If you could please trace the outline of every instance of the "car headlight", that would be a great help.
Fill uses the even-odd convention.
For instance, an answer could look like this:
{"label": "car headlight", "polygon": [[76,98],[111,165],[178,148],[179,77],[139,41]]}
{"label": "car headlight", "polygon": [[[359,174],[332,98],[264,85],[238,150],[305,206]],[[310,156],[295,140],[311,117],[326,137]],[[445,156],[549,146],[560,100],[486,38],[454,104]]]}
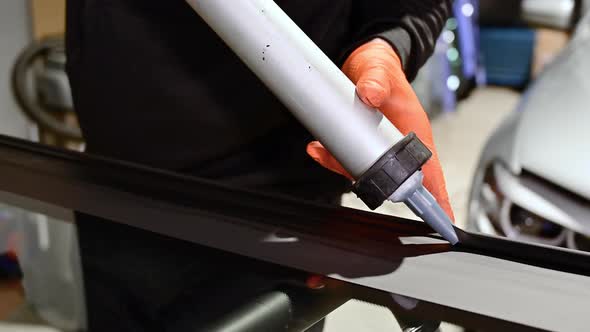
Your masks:
{"label": "car headlight", "polygon": [[506,204],[504,204],[506,212],[503,211],[501,220],[504,231],[508,236],[519,239],[558,246],[564,244],[566,237],[566,232],[565,228],[555,223],[541,217],[515,204],[505,200]]}
{"label": "car headlight", "polygon": [[573,231],[569,231],[568,233],[567,242],[567,247],[578,250],[586,251],[590,252],[590,237]]}
{"label": "car headlight", "polygon": [[537,181],[524,175],[517,176],[509,172],[507,168],[497,162],[486,169],[483,175],[479,189],[474,193],[470,207],[470,222],[476,225],[477,229],[485,233],[503,236],[518,240],[572,248],[580,250],[590,251],[590,237],[585,236],[569,227],[565,227],[563,208],[555,205],[551,196],[545,197],[536,190],[539,186],[546,185],[540,181],[531,186],[531,181]]}

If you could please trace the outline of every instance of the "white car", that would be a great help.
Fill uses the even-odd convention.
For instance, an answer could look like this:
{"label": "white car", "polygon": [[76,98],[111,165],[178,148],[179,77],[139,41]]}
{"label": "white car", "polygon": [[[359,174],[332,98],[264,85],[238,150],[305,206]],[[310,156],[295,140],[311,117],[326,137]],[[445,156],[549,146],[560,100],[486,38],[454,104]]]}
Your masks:
{"label": "white car", "polygon": [[489,139],[483,151],[473,183],[469,206],[468,225],[470,229],[489,234],[505,236],[516,239],[582,250],[590,251],[590,15],[586,15],[579,23],[573,39],[566,48],[524,94],[519,106],[501,125]]}

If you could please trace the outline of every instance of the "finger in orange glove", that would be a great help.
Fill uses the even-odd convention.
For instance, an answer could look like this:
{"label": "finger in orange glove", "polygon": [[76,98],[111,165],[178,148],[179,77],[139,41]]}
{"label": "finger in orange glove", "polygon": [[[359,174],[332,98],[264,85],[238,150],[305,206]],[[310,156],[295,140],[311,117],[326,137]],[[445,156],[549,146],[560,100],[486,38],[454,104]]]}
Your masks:
{"label": "finger in orange glove", "polygon": [[[422,168],[425,176],[424,185],[433,195],[452,220],[454,220],[454,216],[449,200],[442,169],[434,144],[431,126],[428,118],[403,71],[400,59],[390,44],[381,39],[374,39],[361,46],[350,55],[344,64],[342,70],[356,85],[357,94],[364,103],[381,111],[399,130],[402,134],[406,135],[413,131],[432,152],[433,156]],[[319,142],[315,141],[308,145],[307,152],[311,157],[323,166],[352,180],[352,178],[334,157]]]}

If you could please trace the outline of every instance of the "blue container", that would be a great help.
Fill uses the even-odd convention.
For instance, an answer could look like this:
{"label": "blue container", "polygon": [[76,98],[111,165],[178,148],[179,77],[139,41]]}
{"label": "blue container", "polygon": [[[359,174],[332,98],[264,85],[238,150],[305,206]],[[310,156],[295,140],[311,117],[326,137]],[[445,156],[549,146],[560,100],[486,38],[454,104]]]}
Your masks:
{"label": "blue container", "polygon": [[529,81],[535,40],[535,34],[534,30],[526,28],[498,28],[482,27],[480,31],[480,50],[484,67],[486,72],[486,83],[489,84],[516,87],[523,87]]}

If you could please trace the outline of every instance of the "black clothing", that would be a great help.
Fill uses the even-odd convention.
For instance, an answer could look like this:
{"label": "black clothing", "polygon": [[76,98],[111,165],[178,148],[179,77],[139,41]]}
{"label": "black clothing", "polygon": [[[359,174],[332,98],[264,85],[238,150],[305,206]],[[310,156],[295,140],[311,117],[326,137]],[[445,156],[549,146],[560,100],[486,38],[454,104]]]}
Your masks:
{"label": "black clothing", "polygon": [[[348,181],[318,165],[305,154],[305,145],[313,139],[183,0],[73,0],[67,2],[67,68],[75,106],[89,152],[213,179],[234,185],[281,193],[313,200],[336,201],[348,185]],[[155,331],[190,330],[190,320],[210,319],[216,311],[225,311],[237,301],[272,286],[279,268],[249,263],[244,259],[79,214],[78,221],[90,331]],[[450,11],[450,0],[318,0],[310,1],[278,0],[276,1],[334,62],[341,64],[356,46],[377,36],[387,39],[400,55],[407,77],[411,79],[433,51],[435,41]],[[228,280],[224,268],[230,264],[244,269],[243,277]],[[230,284],[241,285],[224,292]]]}
{"label": "black clothing", "polygon": [[[257,181],[306,181],[310,184],[320,182],[341,186],[341,178],[318,166],[304,154],[305,144],[312,138],[183,0],[77,0],[68,2],[67,23],[67,67],[72,86],[74,101],[86,142],[96,153],[164,168],[192,172],[200,176],[221,180],[236,176],[256,176],[241,182],[231,179],[236,185],[257,186]],[[311,1],[280,0],[276,1],[331,59],[340,63],[356,45],[377,35],[388,38],[403,59],[406,72],[411,79],[432,52],[435,41],[449,13],[450,1],[418,0],[317,0]],[[256,160],[256,165],[247,170],[228,165],[239,155]],[[260,153],[274,143],[269,141],[280,141],[279,156]]]}
{"label": "black clothing", "polygon": [[[83,273],[88,325],[89,332],[115,331],[138,332],[163,332],[206,331],[203,326],[218,321],[230,312],[291,280],[303,281],[300,275],[294,278],[291,270],[164,236],[77,212],[76,217]],[[341,192],[318,194],[315,187],[308,187],[306,192],[301,188],[296,187],[293,192],[292,188],[272,188],[274,192],[294,196],[311,198],[322,203],[339,204]],[[323,320],[307,332],[323,332]]]}
{"label": "black clothing", "polygon": [[173,332],[196,331],[209,332],[203,327],[221,319],[225,315],[264,293],[274,290],[281,284],[293,279],[303,281],[303,276],[297,275],[294,279],[292,271],[283,268],[170,238],[85,215],[79,215],[79,238],[83,261],[84,284],[87,306],[89,332],[115,331],[136,332]]}

